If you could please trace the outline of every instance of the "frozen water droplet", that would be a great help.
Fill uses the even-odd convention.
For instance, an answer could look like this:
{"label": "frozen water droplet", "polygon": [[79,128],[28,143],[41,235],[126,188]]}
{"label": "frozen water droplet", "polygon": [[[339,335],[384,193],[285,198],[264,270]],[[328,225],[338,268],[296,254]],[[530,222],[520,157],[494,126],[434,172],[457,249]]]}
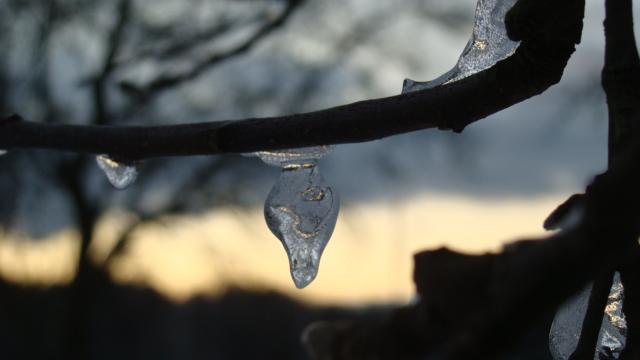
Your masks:
{"label": "frozen water droplet", "polygon": [[[565,303],[556,314],[550,333],[550,349],[554,360],[566,360],[576,349],[581,332],[583,322],[588,306],[592,285],[590,285],[580,293]],[[622,311],[622,305],[624,298],[624,289],[620,279],[620,274],[616,272],[606,306],[596,349],[594,349],[594,359],[618,359],[626,344],[626,338],[627,326],[625,317]]]}
{"label": "frozen water droplet", "polygon": [[320,174],[316,161],[330,152],[332,146],[316,146],[303,148],[256,152],[255,155],[261,158],[265,163],[282,168],[282,173],[269,194],[265,203],[265,217],[269,228],[282,243],[287,253],[290,265],[291,276],[297,288],[304,288],[316,278],[321,256],[334,230],[339,210],[339,202],[338,197]]}
{"label": "frozen water droplet", "polygon": [[136,179],[138,174],[136,166],[120,163],[112,159],[106,155],[100,155],[96,157],[97,164],[105,174],[110,183],[117,189],[124,189],[132,184]]}
{"label": "frozen water droplet", "polygon": [[256,152],[255,155],[271,166],[281,167],[282,163],[293,161],[316,160],[321,158],[331,152],[332,147],[327,145],[317,146],[301,148],[270,151],[264,151]]}
{"label": "frozen water droplet", "polygon": [[313,281],[317,274],[321,256],[334,230],[339,210],[339,200],[337,196],[321,175],[315,160],[311,159],[293,160],[280,163],[283,170],[278,180],[269,194],[265,203],[265,216],[268,227],[272,232],[282,243],[288,255],[291,274],[296,287],[303,288]]}
{"label": "frozen water droplet", "polygon": [[406,79],[403,86],[403,93],[431,88],[459,80],[489,68],[498,62],[512,55],[520,44],[509,39],[504,21],[505,15],[517,0],[478,0],[476,9],[474,26],[472,36],[459,59],[455,67],[443,75],[431,81],[425,82],[418,82]]}

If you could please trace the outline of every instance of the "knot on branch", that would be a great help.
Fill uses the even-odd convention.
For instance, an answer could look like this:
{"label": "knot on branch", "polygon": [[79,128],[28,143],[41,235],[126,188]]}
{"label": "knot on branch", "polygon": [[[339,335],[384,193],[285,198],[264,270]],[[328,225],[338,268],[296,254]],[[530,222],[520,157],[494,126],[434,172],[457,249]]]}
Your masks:
{"label": "knot on branch", "polygon": [[636,84],[640,84],[640,67],[618,68],[611,68],[605,67],[602,73],[602,86],[610,99],[609,106],[615,105],[615,107],[626,106],[634,109],[638,108],[637,104],[640,103],[640,90]]}
{"label": "knot on branch", "polygon": [[[640,169],[636,167],[638,156],[631,156],[627,153],[623,155],[623,160],[619,162],[617,167],[604,174],[597,176],[593,183],[588,187],[585,199],[585,212],[581,227],[597,242],[594,249],[619,249],[611,252],[614,258],[618,258],[617,263],[626,256],[625,252],[637,245],[638,234],[640,233],[640,213],[637,208],[640,203],[640,190],[636,185],[640,179]],[[640,150],[639,146],[633,146],[633,152]]]}
{"label": "knot on branch", "polygon": [[508,36],[514,41],[526,41],[541,42],[546,44],[561,43],[572,46],[580,42],[583,25],[582,20],[584,16],[584,0],[569,0],[565,1],[545,0],[519,0],[507,14],[505,20]]}
{"label": "knot on branch", "polygon": [[584,205],[585,195],[583,194],[574,194],[567,200],[556,208],[545,220],[543,226],[545,230],[564,230],[568,224],[571,228],[573,222],[572,218],[577,211],[581,211]]}
{"label": "knot on branch", "polygon": [[[637,226],[638,215],[634,210],[635,206],[630,201],[624,198],[631,198],[638,200],[636,196],[622,192],[617,194],[605,193],[595,195],[588,197],[585,218],[583,221],[591,232],[605,236],[601,241],[609,241],[608,237],[614,232],[621,235],[628,234],[632,235],[638,233],[638,224]],[[593,191],[594,193],[600,191]]]}

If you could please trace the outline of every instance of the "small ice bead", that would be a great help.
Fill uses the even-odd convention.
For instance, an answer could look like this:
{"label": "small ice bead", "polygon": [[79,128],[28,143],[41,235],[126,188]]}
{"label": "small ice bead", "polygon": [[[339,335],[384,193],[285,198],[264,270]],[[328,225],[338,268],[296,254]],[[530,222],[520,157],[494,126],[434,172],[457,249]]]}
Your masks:
{"label": "small ice bead", "polygon": [[321,146],[317,146],[293,149],[289,149],[268,151],[261,151],[254,153],[263,161],[272,166],[281,167],[283,162],[316,160],[325,156],[331,152],[333,146],[326,145]]}
{"label": "small ice bead", "polygon": [[117,162],[106,155],[100,155],[96,157],[96,161],[99,167],[104,173],[111,184],[118,189],[124,189],[131,185],[136,180],[138,173],[135,165],[129,165]]}

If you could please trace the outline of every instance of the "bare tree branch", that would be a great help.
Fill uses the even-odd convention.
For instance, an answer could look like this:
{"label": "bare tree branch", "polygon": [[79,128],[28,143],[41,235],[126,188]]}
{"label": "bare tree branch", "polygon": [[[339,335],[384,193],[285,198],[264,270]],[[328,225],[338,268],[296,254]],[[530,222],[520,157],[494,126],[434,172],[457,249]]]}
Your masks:
{"label": "bare tree branch", "polygon": [[289,18],[293,15],[295,11],[305,0],[288,0],[287,5],[283,12],[275,19],[260,27],[255,33],[242,43],[231,50],[223,53],[214,53],[203,59],[186,71],[178,74],[167,74],[153,80],[142,87],[138,87],[133,84],[124,82],[120,84],[123,90],[131,92],[143,98],[147,98],[159,92],[193,79],[200,75],[218,63],[225,61],[238,56],[250,50],[263,39],[286,23]]}
{"label": "bare tree branch", "polygon": [[469,124],[543,92],[559,81],[567,62],[580,39],[584,9],[584,0],[568,0],[560,3],[550,0],[520,0],[509,13],[506,20],[510,37],[522,42],[515,54],[489,69],[457,82],[439,87],[381,99],[365,101],[315,112],[278,117],[155,127],[111,127],[47,125],[21,121],[16,116],[0,122],[0,149],[43,148],[98,154],[106,153],[118,158],[136,160],[153,157],[248,152],[259,150],[303,147],[312,145],[363,142],[412,131],[431,128],[449,129],[460,132]]}
{"label": "bare tree branch", "polygon": [[104,262],[103,266],[108,267],[113,261],[116,258],[123,253],[133,234],[141,225],[157,221],[163,217],[182,214],[188,211],[190,207],[189,203],[195,193],[200,192],[213,175],[226,166],[227,162],[223,159],[217,159],[217,161],[210,161],[206,164],[188,175],[188,177],[182,183],[174,193],[179,195],[166,204],[148,213],[138,214],[139,218],[124,230],[107,256]]}

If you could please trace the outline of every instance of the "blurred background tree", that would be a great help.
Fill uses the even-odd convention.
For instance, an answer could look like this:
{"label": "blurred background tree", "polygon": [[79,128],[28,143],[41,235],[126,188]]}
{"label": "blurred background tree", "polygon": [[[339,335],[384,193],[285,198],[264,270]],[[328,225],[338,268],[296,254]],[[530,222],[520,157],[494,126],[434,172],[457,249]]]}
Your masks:
{"label": "blurred background tree", "polygon": [[[545,94],[503,112],[459,135],[431,132],[410,134],[367,144],[341,146],[321,164],[342,195],[344,212],[321,268],[318,283],[302,293],[293,293],[280,243],[267,232],[261,214],[261,205],[277,173],[251,158],[220,156],[154,160],[143,163],[137,184],[123,192],[113,190],[90,157],[41,151],[14,151],[0,159],[1,219],[0,270],[3,280],[0,295],[0,342],[12,359],[39,356],[69,358],[302,358],[297,336],[304,325],[316,318],[357,315],[350,311],[326,309],[327,304],[407,301],[411,293],[409,255],[415,250],[444,244],[474,252],[494,250],[510,237],[541,232],[540,222],[566,195],[575,192],[606,164],[606,113],[599,83],[602,46],[599,4],[592,4],[582,45],[566,72],[565,81]],[[0,1],[0,43],[5,55],[0,60],[0,114],[19,112],[34,121],[108,125],[195,122],[302,112],[399,93],[403,78],[433,79],[454,64],[471,31],[475,1],[406,0],[346,1],[271,0],[249,1],[227,0],[15,1]],[[312,310],[278,294],[224,290],[234,286],[263,290],[274,289],[322,306]],[[277,321],[286,329],[274,335],[267,324]],[[453,219],[470,224],[464,229],[452,229]]]}

